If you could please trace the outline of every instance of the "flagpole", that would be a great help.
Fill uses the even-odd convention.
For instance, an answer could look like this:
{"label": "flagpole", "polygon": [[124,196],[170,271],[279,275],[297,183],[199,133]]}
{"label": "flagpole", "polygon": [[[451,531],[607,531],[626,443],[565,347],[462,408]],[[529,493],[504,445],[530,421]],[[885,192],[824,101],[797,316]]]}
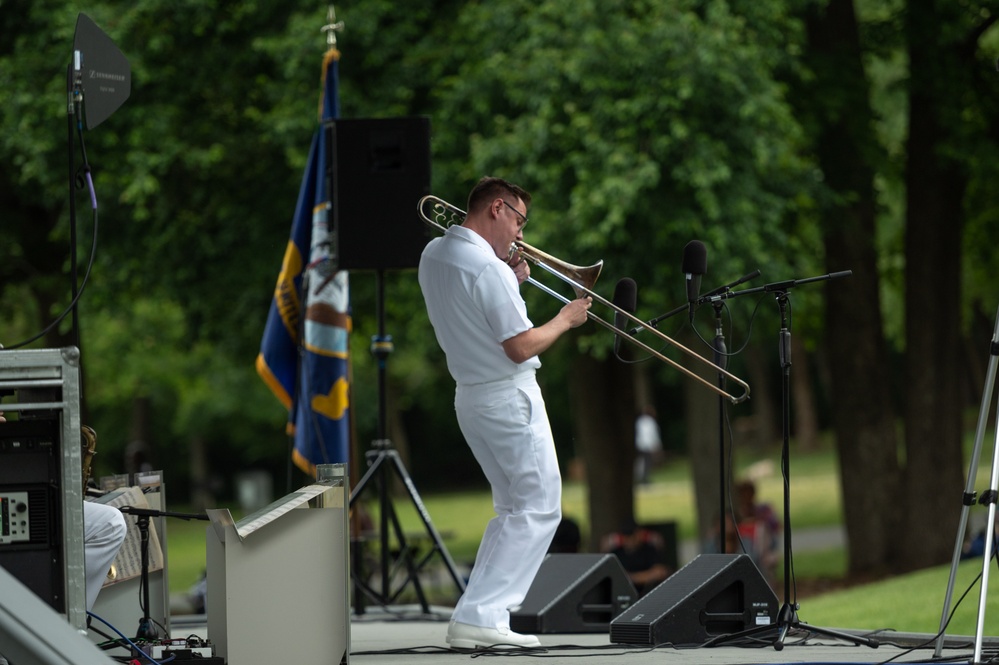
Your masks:
{"label": "flagpole", "polygon": [[335,9],[332,3],[328,7],[327,20],[327,24],[321,28],[321,32],[325,32],[327,37],[327,43],[328,49],[336,49],[337,43],[336,33],[344,29],[344,21],[336,21]]}

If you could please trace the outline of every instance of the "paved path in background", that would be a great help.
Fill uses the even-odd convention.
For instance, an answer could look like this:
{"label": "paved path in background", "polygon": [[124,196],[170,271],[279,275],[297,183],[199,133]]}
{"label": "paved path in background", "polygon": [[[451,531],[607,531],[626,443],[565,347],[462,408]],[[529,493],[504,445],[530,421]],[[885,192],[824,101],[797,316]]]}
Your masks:
{"label": "paved path in background", "polygon": [[[846,536],[845,527],[838,525],[837,526],[796,529],[792,528],[792,554],[808,551],[820,551],[842,546],[846,543]],[[693,559],[700,551],[700,546],[697,541],[689,540],[681,543],[678,554],[681,565]],[[783,552],[783,542],[780,547]]]}

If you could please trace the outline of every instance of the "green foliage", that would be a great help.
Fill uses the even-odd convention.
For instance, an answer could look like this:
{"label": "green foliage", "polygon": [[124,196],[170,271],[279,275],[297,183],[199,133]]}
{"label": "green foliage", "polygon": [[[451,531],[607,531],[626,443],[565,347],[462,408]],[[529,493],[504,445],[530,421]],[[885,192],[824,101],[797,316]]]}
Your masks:
{"label": "green foliage", "polygon": [[[622,0],[611,3],[513,0],[504,3],[374,0],[338,5],[343,117],[426,115],[432,119],[433,193],[460,205],[477,177],[491,172],[522,183],[535,195],[527,241],[571,263],[606,262],[597,290],[608,296],[615,280],[628,274],[640,281],[640,316],[651,317],[684,301],[678,268],[683,244],[696,237],[709,246],[708,288],[761,268],[767,282],[849,268],[825,265],[815,213],[828,194],[811,161],[808,126],[793,113],[791,84],[810,75],[800,64],[805,38],[799,19],[812,0]],[[96,266],[81,305],[86,394],[96,425],[112,450],[124,445],[134,397],[152,400],[159,448],[180,460],[191,436],[203,436],[221,459],[281,465],[285,452],[283,410],[254,375],[253,366],[316,120],[326,6],[276,0],[97,0],[85,10],[127,56],[132,68],[132,94],[122,109],[85,136],[101,213]],[[0,121],[0,338],[7,344],[31,335],[68,303],[69,239],[65,81],[78,7],[67,0],[4,0],[0,5],[0,79],[5,99]],[[385,329],[396,345],[386,367],[391,406],[403,413],[418,479],[478,481],[453,421],[453,386],[426,318],[413,270],[387,275]],[[881,212],[878,243],[888,332],[901,343],[902,244],[905,57],[901,53],[901,2],[859,2],[883,155],[878,163]],[[981,68],[957,92],[963,141],[950,149],[965,158],[970,174],[965,274],[969,320],[980,319],[995,299],[995,133],[996,89]],[[376,436],[379,373],[367,343],[378,331],[374,275],[352,274],[354,415],[361,447]],[[544,357],[550,409],[560,445],[571,450],[572,418],[564,388],[572,361],[580,353],[607,354],[610,336],[591,326]],[[817,348],[823,336],[819,291],[795,293],[798,330]],[[526,289],[532,319],[545,321],[559,306],[551,297]],[[746,338],[755,302],[731,301],[732,316]],[[87,248],[95,230],[87,214],[79,213],[80,248]],[[662,394],[678,379],[662,371],[655,388]],[[973,3],[953,8],[967,16],[985,11]]]}
{"label": "green foliage", "polygon": [[[685,241],[698,236],[712,249],[712,275],[742,275],[774,255],[795,256],[810,237],[796,228],[794,210],[810,198],[798,131],[774,72],[791,70],[800,29],[780,2],[743,6],[717,2],[625,2],[613,4],[516,1],[504,6],[467,2],[399,3],[384,1],[339,7],[343,116],[430,115],[433,124],[434,192],[461,204],[468,186],[484,173],[497,172],[524,183],[537,195],[529,241],[573,262],[606,260],[602,290],[623,274],[643,276],[643,301],[656,308],[683,298],[673,270]],[[181,444],[192,435],[211,436],[213,449],[238,448],[240,459],[256,457],[255,448],[274,444],[274,460],[284,453],[281,410],[252,375],[253,362],[285,242],[309,139],[315,127],[325,11],[276,2],[107,1],[87,9],[132,63],[133,92],[123,108],[85,137],[101,207],[98,262],[83,302],[88,395],[103,431],[126,432],[131,397],[151,398],[163,433]],[[14,99],[15,114],[4,115],[0,144],[19,169],[4,175],[4,219],[17,220],[13,243],[0,248],[0,266],[42,242],[30,233],[42,229],[48,256],[63,253],[68,232],[61,196],[61,120],[62,77],[75,19],[69,2],[32,3],[0,63],[0,78]],[[412,460],[419,472],[433,473],[441,458],[467,465],[452,417],[452,387],[426,318],[412,271],[388,277],[385,327],[397,346],[386,367],[393,406],[407,413],[415,445],[451,451]],[[355,418],[362,447],[376,435],[378,371],[365,346],[377,329],[373,277],[352,275]],[[552,422],[565,446],[571,444],[569,405],[556,390]],[[553,382],[564,376],[576,351],[564,347],[545,359]],[[558,304],[534,291],[526,293],[534,319],[544,321]],[[594,330],[580,337],[581,348],[604,354],[609,340]],[[51,223],[46,227],[26,223],[40,204]],[[21,266],[3,282],[12,286],[29,275]],[[85,238],[92,232],[86,219],[79,220]],[[243,430],[270,432],[267,436],[242,435]],[[42,28],[55,17],[56,30]]]}
{"label": "green foliage", "polygon": [[[641,302],[659,309],[684,297],[675,271],[662,268],[679,264],[682,246],[692,238],[702,239],[710,249],[710,273],[718,282],[768,264],[768,278],[776,279],[783,264],[772,257],[816,256],[816,236],[795,223],[797,208],[808,203],[810,182],[806,163],[800,159],[801,136],[774,70],[792,68],[791,58],[800,30],[781,4],[774,2],[767,13],[738,14],[727,2],[615,3],[578,2],[567,12],[563,2],[512,2],[500,12],[492,4],[468,4],[458,17],[454,58],[461,63],[435,93],[441,116],[450,131],[436,146],[435,161],[466,187],[484,172],[504,175],[525,185],[535,195],[527,241],[573,263],[588,264],[601,257],[606,263],[600,287],[607,297],[615,279],[628,275],[640,278]],[[605,354],[610,337],[594,326],[580,338],[581,349]],[[545,311],[537,294],[527,294],[532,313]]]}

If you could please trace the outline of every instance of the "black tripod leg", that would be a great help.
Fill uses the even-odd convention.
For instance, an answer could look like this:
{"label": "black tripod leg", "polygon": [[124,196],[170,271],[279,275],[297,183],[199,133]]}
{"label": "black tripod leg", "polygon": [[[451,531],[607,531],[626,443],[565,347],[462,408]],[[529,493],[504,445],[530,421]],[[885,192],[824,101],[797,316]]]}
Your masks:
{"label": "black tripod leg", "polygon": [[404,484],[412,502],[418,513],[428,534],[431,538],[433,543],[433,549],[439,552],[452,578],[459,590],[459,594],[464,592],[465,586],[463,578],[458,574],[456,566],[444,544],[440,535],[433,524],[428,511],[422,501],[409,475],[398,456],[394,456],[394,461],[398,475]]}
{"label": "black tripod leg", "polygon": [[383,454],[379,453],[375,460],[369,464],[368,469],[354,488],[349,499],[349,504],[352,508],[355,502],[361,495],[373,476],[378,470],[384,458]]}
{"label": "black tripod leg", "polygon": [[[397,452],[389,446],[378,451],[365,474],[354,488],[349,501],[352,507],[377,473],[382,510],[381,546],[382,550],[382,589],[380,595],[376,592],[358,576],[352,575],[355,588],[355,598],[362,598],[365,594],[382,605],[391,604],[404,589],[407,583],[412,582],[424,613],[429,613],[430,609],[418,574],[423,565],[430,557],[425,558],[419,564],[415,563],[412,549],[408,543],[394,508],[388,498],[389,469],[382,466],[387,461],[391,468],[403,483],[433,543],[431,552],[439,552],[460,593],[464,591],[464,582],[459,574],[416,489]],[[389,546],[388,539],[389,525],[394,533],[399,544],[399,554],[393,567],[389,571],[388,558]],[[405,566],[408,574],[407,580],[393,593],[390,588],[391,573],[401,564]],[[356,567],[360,566],[361,548],[355,553]]]}
{"label": "black tripod leg", "polygon": [[[407,571],[407,579],[403,582],[395,593],[389,595],[389,588],[384,588],[383,593],[393,602],[405,588],[407,583],[412,583],[424,614],[429,614],[429,606],[418,575],[418,569],[413,560],[413,552],[409,546],[393,505],[387,504],[388,515],[393,527],[399,547],[399,554],[396,562],[403,561]],[[395,467],[400,465],[397,455],[391,454]]]}
{"label": "black tripod leg", "polygon": [[758,626],[739,632],[718,636],[706,642],[702,647],[717,646],[744,639],[753,638],[759,639],[764,634],[776,632],[772,645],[777,652],[783,650],[786,638],[793,629],[801,630],[874,648],[879,647],[879,642],[874,639],[850,634],[825,628],[814,627],[799,621],[795,607],[788,603],[784,603],[778,612],[776,621],[773,625]]}
{"label": "black tripod leg", "polygon": [[803,623],[798,623],[794,626],[806,631],[829,637],[852,642],[859,645],[875,648],[879,647],[879,642],[875,639],[850,634],[825,628],[816,627]]}
{"label": "black tripod leg", "polygon": [[[355,593],[355,612],[360,615],[365,613],[364,597],[367,595],[380,604],[385,604],[384,599],[374,592],[363,580],[363,558],[365,546],[361,538],[362,534],[357,534],[356,546],[352,548],[354,556],[354,563],[351,567]],[[385,456],[379,452],[351,493],[348,506],[352,509],[356,501],[362,494],[371,480],[379,470]]]}

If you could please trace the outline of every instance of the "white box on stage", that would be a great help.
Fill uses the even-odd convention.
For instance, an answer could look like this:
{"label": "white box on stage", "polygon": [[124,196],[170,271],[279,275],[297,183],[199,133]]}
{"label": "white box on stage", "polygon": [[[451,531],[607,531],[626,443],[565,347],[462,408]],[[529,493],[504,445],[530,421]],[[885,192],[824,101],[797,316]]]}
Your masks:
{"label": "white box on stage", "polygon": [[346,664],[349,660],[350,620],[348,533],[349,490],[345,464],[322,465],[318,483],[304,487],[235,523],[228,510],[208,510],[211,525],[207,531],[207,605],[208,636],[228,665],[259,665],[283,662]]}

